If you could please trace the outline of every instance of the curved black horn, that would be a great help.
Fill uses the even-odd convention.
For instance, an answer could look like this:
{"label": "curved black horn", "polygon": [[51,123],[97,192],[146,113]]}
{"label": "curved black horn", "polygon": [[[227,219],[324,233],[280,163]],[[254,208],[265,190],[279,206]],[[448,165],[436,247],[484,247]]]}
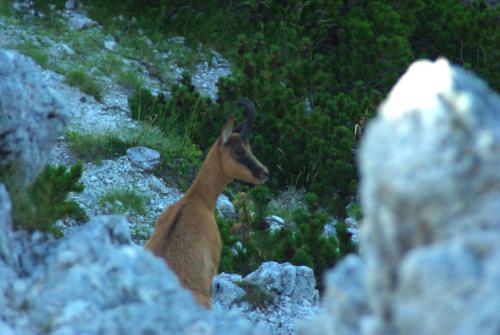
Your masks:
{"label": "curved black horn", "polygon": [[240,133],[240,137],[244,140],[248,140],[252,131],[253,126],[255,121],[255,107],[254,103],[250,100],[246,98],[242,98],[237,104],[243,106],[244,110],[244,114],[246,119],[246,121]]}

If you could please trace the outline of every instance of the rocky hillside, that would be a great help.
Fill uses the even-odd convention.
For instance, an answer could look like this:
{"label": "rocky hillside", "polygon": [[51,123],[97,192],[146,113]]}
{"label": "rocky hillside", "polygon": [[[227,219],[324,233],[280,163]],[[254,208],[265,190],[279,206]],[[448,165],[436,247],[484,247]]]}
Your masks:
{"label": "rocky hillside", "polygon": [[[214,97],[216,79],[230,71],[230,65],[216,52],[189,49],[180,37],[158,44],[139,34],[136,41],[122,39],[87,17],[85,9],[73,1],[67,1],[64,10],[43,14],[30,1],[13,4],[14,15],[0,16],[0,167],[15,164],[14,175],[22,184],[32,180],[47,163],[71,165],[83,156],[83,192],[69,196],[89,215],[90,221],[62,220],[56,224],[65,234],[60,240],[45,234],[13,230],[11,195],[0,182],[0,334],[293,334],[298,332],[305,334],[494,334],[500,333],[498,274],[500,267],[500,225],[495,213],[499,211],[499,164],[500,99],[479,78],[445,61],[415,63],[400,80],[379,110],[378,116],[368,127],[360,149],[361,193],[365,217],[361,241],[361,255],[348,257],[326,276],[326,293],[322,309],[311,268],[268,262],[246,276],[222,273],[213,281],[214,309],[208,312],[199,307],[164,263],[143,250],[141,245],[150,236],[155,217],[182,194],[176,183],[177,162],[173,161],[170,172],[159,177],[153,172],[166,152],[188,150],[177,137],[131,119],[127,100],[133,88],[144,85],[156,92],[165,91],[179,78],[184,66],[194,71],[193,84],[203,93]],[[136,144],[102,159],[95,159],[93,149],[110,137]],[[292,192],[273,200],[278,207],[301,207],[301,194]],[[234,204],[223,196],[217,205],[221,216],[235,216]],[[272,218],[277,226],[284,224],[280,218]],[[321,313],[315,322],[305,322]]]}
{"label": "rocky hillside", "polygon": [[[135,50],[122,45],[104,33],[103,28],[86,16],[85,9],[69,1],[65,10],[51,13],[52,24],[40,23],[40,13],[35,12],[32,2],[14,4],[17,16],[0,18],[0,69],[4,76],[1,83],[2,99],[2,144],[5,152],[9,152],[3,162],[19,161],[23,179],[32,180],[47,163],[70,166],[82,158],[75,151],[75,143],[91,137],[98,138],[114,134],[118,137],[146,136],[159,138],[167,143],[176,141],[157,130],[131,119],[127,100],[131,92],[130,82],[123,80],[123,73],[134,74],[134,78],[154,91],[167,91],[171,82],[179,78],[182,71],[171,52],[190,52],[180,37],[168,43],[170,51],[161,52],[162,46],[153,45],[155,53],[146,61],[135,57]],[[101,234],[95,230],[104,222],[117,222],[110,225],[119,225],[128,248],[134,243],[140,246],[150,237],[155,220],[164,209],[181,197],[182,191],[168,177],[162,178],[153,173],[160,163],[160,152],[144,146],[128,148],[124,154],[111,159],[93,160],[91,156],[83,164],[82,182],[85,191],[69,195],[95,222],[86,234]],[[252,321],[264,323],[274,333],[293,333],[296,321],[310,318],[319,312],[319,299],[311,269],[270,263],[261,270],[244,278],[222,275],[216,282],[214,297],[216,308],[230,310],[245,316]],[[9,249],[5,249],[3,255],[19,266],[9,276],[12,285],[18,285],[22,278],[14,279],[18,273],[33,274],[36,268],[44,268],[49,263],[38,263],[39,257],[21,256],[32,242],[41,240],[40,253],[51,259],[59,257],[50,245],[60,243],[39,235],[29,237],[21,234]],[[230,72],[229,65],[216,52],[208,52],[209,60],[194,64],[193,84],[204,94],[215,97],[217,78]],[[80,225],[87,226],[86,222],[71,220],[58,221],[57,226],[69,236],[80,236]],[[230,217],[235,215],[234,205],[223,194],[216,205],[220,215]],[[58,301],[54,313],[64,308],[69,314],[82,312],[70,302],[75,298],[70,293],[64,301]],[[75,68],[92,75],[92,85],[87,85],[69,80]],[[247,298],[247,291],[256,289],[268,295],[265,305],[256,308],[260,303]],[[293,198],[294,202],[279,205],[284,207],[300,206],[300,196],[288,193],[276,199],[277,203]],[[17,322],[13,328],[30,334],[48,325],[32,324],[27,328]],[[111,240],[95,241],[97,249],[115,248],[112,235]],[[101,65],[110,62],[110,58],[121,66],[119,70],[107,72]],[[40,291],[21,292],[20,295],[50,294],[50,288],[41,286]],[[99,214],[124,214],[127,219],[98,218]],[[71,318],[63,321],[45,321],[57,330]],[[127,198],[139,198],[141,208],[126,204]],[[85,306],[99,311],[104,307],[97,302],[87,302]],[[93,260],[92,252],[79,250],[81,259]],[[33,283],[29,277],[22,285],[30,288]],[[40,316],[36,314],[37,318],[52,320],[54,316]],[[128,303],[124,297],[117,297],[124,306]],[[79,283],[67,281],[68,289]],[[152,44],[144,35],[140,42]],[[159,69],[160,75],[151,73],[153,67]],[[56,35],[53,26],[64,32]],[[19,316],[15,306],[11,316]],[[106,274],[87,274],[98,278]],[[10,212],[5,197],[6,215]],[[239,287],[240,282],[246,283],[246,288]],[[64,270],[56,276],[64,276]],[[28,321],[34,315],[23,318]]]}

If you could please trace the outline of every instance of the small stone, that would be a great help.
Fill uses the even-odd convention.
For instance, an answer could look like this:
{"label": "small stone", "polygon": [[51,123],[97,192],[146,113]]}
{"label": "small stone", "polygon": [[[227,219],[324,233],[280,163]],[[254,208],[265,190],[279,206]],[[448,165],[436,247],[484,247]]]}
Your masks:
{"label": "small stone", "polygon": [[234,206],[230,200],[226,195],[222,194],[221,194],[217,200],[216,207],[219,214],[227,218],[232,218],[236,216],[236,212]]}
{"label": "small stone", "polygon": [[162,194],[167,194],[169,193],[169,189],[165,186],[161,180],[155,176],[151,176],[151,177],[149,180],[149,189],[154,192],[156,192]]}
{"label": "small stone", "polygon": [[76,7],[76,2],[73,0],[69,0],[67,1],[66,1],[65,5],[65,9],[68,10],[74,10]]}
{"label": "small stone", "polygon": [[323,235],[327,237],[336,236],[337,232],[336,231],[335,226],[338,222],[338,221],[334,219],[332,220],[326,224],[325,225],[323,231]]}
{"label": "small stone", "polygon": [[71,251],[67,250],[65,250],[58,254],[58,261],[61,266],[65,266],[69,265],[73,263],[77,260],[77,257],[75,253]]}
{"label": "small stone", "polygon": [[71,27],[76,30],[82,30],[94,27],[98,25],[96,21],[94,21],[87,17],[81,14],[77,13],[72,13],[72,14],[69,18],[68,22],[70,26]]}
{"label": "small stone", "polygon": [[272,231],[277,231],[283,229],[285,226],[285,220],[282,218],[276,215],[273,215],[265,217],[265,219],[269,225],[269,229]]}
{"label": "small stone", "polygon": [[106,40],[105,42],[104,40],[104,45],[105,49],[112,51],[116,49],[118,45],[117,42],[116,42],[112,40]]}
{"label": "small stone", "polygon": [[135,147],[127,149],[127,156],[133,165],[145,171],[149,172],[155,169],[159,166],[160,162],[160,154],[158,151],[145,147]]}

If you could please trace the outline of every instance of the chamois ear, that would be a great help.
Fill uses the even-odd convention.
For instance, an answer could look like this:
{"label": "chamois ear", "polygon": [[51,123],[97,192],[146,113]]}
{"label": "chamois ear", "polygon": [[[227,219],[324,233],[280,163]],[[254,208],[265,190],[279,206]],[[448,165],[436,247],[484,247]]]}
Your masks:
{"label": "chamois ear", "polygon": [[233,131],[233,128],[235,120],[234,117],[231,117],[225,124],[222,129],[221,135],[223,144],[227,143]]}

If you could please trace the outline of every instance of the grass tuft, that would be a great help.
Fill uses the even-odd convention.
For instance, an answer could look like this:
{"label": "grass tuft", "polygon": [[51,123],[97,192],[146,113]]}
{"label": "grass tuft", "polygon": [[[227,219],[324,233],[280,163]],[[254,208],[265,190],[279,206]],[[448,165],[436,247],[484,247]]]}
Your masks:
{"label": "grass tuft", "polygon": [[33,42],[29,41],[25,41],[19,44],[18,44],[16,48],[23,54],[31,58],[38,64],[42,67],[44,68],[48,68],[49,64],[49,62],[47,54],[43,52],[43,48],[40,46],[35,45]]}
{"label": "grass tuft", "polygon": [[104,211],[108,214],[122,214],[128,212],[132,212],[141,215],[146,215],[146,207],[145,207],[147,198],[141,193],[137,190],[133,188],[122,188],[120,189],[116,189],[109,191],[100,197],[99,203],[103,211]]}
{"label": "grass tuft", "polygon": [[102,102],[102,88],[100,84],[94,79],[90,77],[87,73],[82,70],[73,70],[66,74],[66,81],[70,86],[78,87],[81,91],[94,97],[97,101]]}
{"label": "grass tuft", "polygon": [[97,134],[72,131],[65,132],[65,137],[69,140],[71,151],[80,159],[92,162],[97,163],[104,159],[111,159],[125,154],[126,150],[131,145],[117,135],[119,134],[113,133]]}
{"label": "grass tuft", "polygon": [[138,146],[144,146],[159,151],[161,158],[160,168],[156,171],[159,176],[166,177],[179,187],[183,188],[187,187],[194,177],[198,166],[200,162],[201,151],[193,144],[179,137],[173,132],[167,135],[156,127],[148,125],[139,125],[138,127],[125,133],[114,132],[101,134],[95,134],[72,131],[67,131],[64,136],[69,140],[71,151],[80,159],[97,163],[104,159],[111,159],[125,155],[128,148]]}
{"label": "grass tuft", "polygon": [[235,283],[245,291],[245,295],[238,299],[236,303],[243,302],[248,302],[256,308],[260,309],[264,309],[268,307],[274,303],[273,296],[268,291],[257,285],[244,280]]}
{"label": "grass tuft", "polygon": [[143,85],[143,81],[132,71],[120,71],[117,76],[117,83],[129,89],[134,90],[140,89]]}

